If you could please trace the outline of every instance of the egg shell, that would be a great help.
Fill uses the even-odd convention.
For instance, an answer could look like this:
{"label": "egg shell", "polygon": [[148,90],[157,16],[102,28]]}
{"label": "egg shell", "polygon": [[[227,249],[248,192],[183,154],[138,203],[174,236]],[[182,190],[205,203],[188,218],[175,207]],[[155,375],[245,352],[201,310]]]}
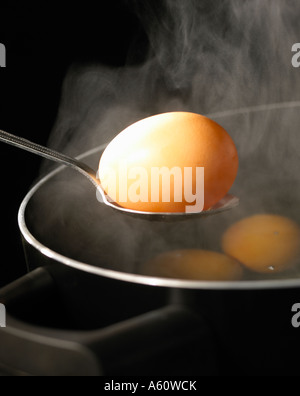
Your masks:
{"label": "egg shell", "polygon": [[166,252],[143,264],[140,269],[141,274],[153,277],[160,277],[172,279],[208,281],[237,281],[242,279],[243,275],[243,270],[240,264],[235,260],[223,254],[211,251],[193,249],[189,250],[182,250]]}
{"label": "egg shell", "polygon": [[234,258],[251,270],[260,273],[269,273],[267,274],[279,273],[289,269],[296,265],[300,260],[300,227],[296,222],[288,218],[282,216],[266,214],[257,214],[243,219],[229,227],[227,231],[223,234],[222,243],[223,249],[226,254]]}
{"label": "egg shell", "polygon": [[[144,119],[130,126],[122,132],[108,145],[101,158],[99,168],[99,173],[101,184],[111,200],[128,209],[146,212],[172,213],[177,212],[197,211],[196,196],[200,198],[199,180],[196,176],[197,169],[204,168],[204,201],[201,209],[207,210],[219,202],[228,192],[233,184],[238,172],[238,155],[234,142],[224,128],[212,120],[198,114],[183,112],[162,114]],[[176,168],[181,170],[182,178],[182,185],[175,183],[175,177],[170,177],[170,198],[167,202],[162,192],[163,186],[162,178],[155,186],[152,180],[151,173],[154,169],[161,169],[166,168],[170,170]],[[189,193],[189,199],[186,199],[185,172],[190,167],[192,178]],[[194,201],[190,202],[191,194],[194,194]]]}

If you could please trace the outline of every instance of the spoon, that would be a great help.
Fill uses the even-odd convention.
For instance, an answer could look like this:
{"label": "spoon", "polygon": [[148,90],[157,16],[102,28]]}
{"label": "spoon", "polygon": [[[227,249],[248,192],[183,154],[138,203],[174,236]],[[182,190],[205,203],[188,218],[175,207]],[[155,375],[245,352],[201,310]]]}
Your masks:
{"label": "spoon", "polygon": [[25,139],[0,130],[0,141],[30,152],[55,162],[62,164],[71,168],[82,174],[84,176],[91,182],[98,192],[97,196],[104,204],[114,209],[135,217],[151,220],[167,221],[178,220],[184,220],[199,217],[209,216],[229,210],[239,205],[239,199],[232,195],[228,194],[216,205],[211,209],[197,213],[157,213],[136,211],[124,208],[115,203],[110,201],[102,187],[95,171],[87,165],[74,158],[68,156],[37,144]]}

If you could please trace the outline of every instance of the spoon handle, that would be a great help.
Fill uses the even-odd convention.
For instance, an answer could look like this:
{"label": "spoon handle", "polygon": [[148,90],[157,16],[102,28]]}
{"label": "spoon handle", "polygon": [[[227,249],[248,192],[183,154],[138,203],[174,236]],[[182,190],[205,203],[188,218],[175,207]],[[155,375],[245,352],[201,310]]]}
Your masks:
{"label": "spoon handle", "polygon": [[99,186],[99,182],[97,180],[96,172],[87,165],[73,158],[63,154],[55,151],[49,148],[42,146],[20,137],[13,135],[2,130],[0,130],[0,141],[16,147],[30,152],[45,158],[52,161],[59,163],[72,168],[76,170],[85,176],[91,181],[92,181],[96,188],[100,187]]}

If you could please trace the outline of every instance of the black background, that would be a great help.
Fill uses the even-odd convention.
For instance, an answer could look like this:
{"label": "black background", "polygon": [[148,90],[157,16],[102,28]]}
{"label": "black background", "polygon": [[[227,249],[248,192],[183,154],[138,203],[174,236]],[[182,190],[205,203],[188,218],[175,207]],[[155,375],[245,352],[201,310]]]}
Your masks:
{"label": "black background", "polygon": [[[74,64],[102,64],[115,67],[143,63],[145,59],[152,56],[155,51],[150,45],[143,24],[137,15],[145,13],[155,18],[164,10],[163,2],[159,0],[103,0],[91,6],[85,3],[73,4],[69,8],[52,2],[35,5],[26,2],[18,5],[0,5],[0,42],[6,46],[7,58],[7,68],[0,68],[0,128],[43,145],[47,144],[49,136],[54,125],[59,107],[63,81],[70,66]],[[24,197],[39,174],[41,160],[35,156],[1,143],[0,148],[1,194],[1,232],[0,287],[10,282],[26,272],[24,257],[17,221],[18,209]],[[215,10],[223,6],[223,0],[200,0],[197,4],[206,21],[214,18]],[[227,31],[226,15],[222,13],[210,26],[218,30]]]}
{"label": "black background", "polygon": [[[147,41],[139,21],[126,0],[103,0],[92,8],[85,4],[73,3],[72,8],[63,10],[60,6],[54,6],[52,2],[40,2],[39,6],[30,6],[25,2],[17,6],[0,6],[0,42],[6,46],[7,54],[7,68],[0,68],[0,128],[45,145],[53,127],[59,106],[62,84],[68,69],[74,62],[95,62],[115,66],[121,66],[129,62],[141,62],[148,49]],[[275,291],[276,298],[274,305],[261,304],[261,311],[256,313],[256,320],[252,323],[243,310],[232,313],[232,317],[240,318],[240,322],[234,334],[228,329],[222,327],[221,332],[230,348],[228,355],[232,354],[232,346],[236,345],[237,361],[243,356],[240,370],[249,370],[248,366],[243,367],[243,362],[256,351],[257,340],[252,337],[249,342],[246,336],[246,331],[250,333],[254,327],[259,327],[260,320],[265,324],[269,319],[269,326],[254,329],[261,332],[261,343],[268,341],[263,358],[253,359],[251,370],[269,373],[268,364],[280,356],[280,370],[298,371],[298,366],[292,362],[297,359],[299,348],[296,349],[299,330],[292,329],[290,322],[292,315],[289,310],[298,295],[298,291],[289,295]],[[25,195],[38,176],[41,160],[37,157],[0,143],[1,200],[0,269],[0,287],[19,277],[27,271],[17,221],[18,209]],[[219,308],[220,296],[215,295],[216,310],[221,314],[215,318],[224,323],[228,321],[225,301]],[[286,340],[278,350],[278,341],[273,339],[272,332],[278,323],[283,327],[282,338]],[[230,373],[233,369],[228,363],[225,371]],[[249,292],[249,306],[253,300],[253,295]],[[136,59],[127,56],[135,52]],[[282,311],[278,304],[282,297]],[[257,300],[265,298],[258,293]],[[268,303],[274,298],[268,294]],[[215,5],[215,0],[206,2]],[[160,0],[149,0],[153,3]]]}
{"label": "black background", "polygon": [[[46,144],[55,121],[59,105],[62,84],[68,68],[75,62],[86,63],[96,62],[114,66],[121,66],[128,62],[128,51],[135,46],[137,56],[135,63],[147,47],[139,21],[126,1],[106,0],[91,8],[84,4],[74,5],[69,9],[63,9],[50,3],[42,3],[38,6],[31,6],[26,3],[16,6],[0,6],[0,42],[6,46],[7,58],[7,68],[0,68],[0,128],[41,144]],[[18,209],[22,200],[39,173],[40,159],[20,150],[1,144],[0,149],[1,193],[1,230],[0,287],[23,274],[26,270],[17,222]]]}

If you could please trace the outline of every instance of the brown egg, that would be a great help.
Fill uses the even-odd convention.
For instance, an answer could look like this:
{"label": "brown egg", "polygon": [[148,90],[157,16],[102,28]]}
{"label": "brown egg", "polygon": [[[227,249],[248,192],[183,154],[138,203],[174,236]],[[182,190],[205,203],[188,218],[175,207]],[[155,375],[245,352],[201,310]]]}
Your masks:
{"label": "brown egg", "polygon": [[240,280],[243,275],[243,270],[239,263],[235,260],[225,255],[216,252],[194,249],[196,250],[182,250],[166,252],[156,257],[143,265],[141,269],[141,273],[148,276],[157,277],[186,280],[213,281],[233,281]]}
{"label": "brown egg", "polygon": [[300,259],[300,228],[298,224],[289,218],[275,215],[255,215],[244,219],[233,225],[226,231],[223,237],[222,244],[224,252],[252,270],[261,273],[269,273],[280,272],[290,268]]}
{"label": "brown egg", "polygon": [[123,131],[109,144],[101,158],[99,166],[99,175],[102,186],[109,197],[119,205],[128,209],[146,212],[179,212],[184,213],[188,211],[197,212],[208,209],[219,202],[227,193],[233,184],[237,175],[238,167],[238,154],[233,141],[227,132],[215,122],[198,114],[178,112],[158,115],[139,121]]}

